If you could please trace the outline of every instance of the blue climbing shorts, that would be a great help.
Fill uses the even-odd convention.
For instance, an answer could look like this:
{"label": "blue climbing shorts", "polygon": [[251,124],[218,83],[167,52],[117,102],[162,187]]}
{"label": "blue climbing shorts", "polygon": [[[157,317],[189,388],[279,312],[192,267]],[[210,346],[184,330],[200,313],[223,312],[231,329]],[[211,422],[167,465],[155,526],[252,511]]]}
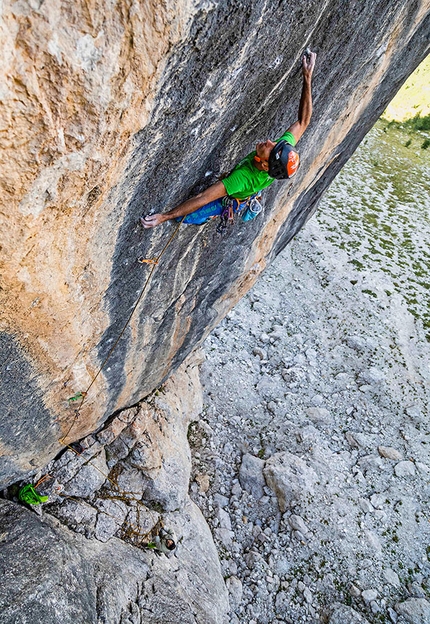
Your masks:
{"label": "blue climbing shorts", "polygon": [[[187,224],[198,224],[198,225],[206,223],[222,214],[225,206],[224,201],[225,198],[220,198],[205,205],[186,216],[182,223]],[[239,200],[231,198],[233,199],[233,209],[234,213],[240,212],[249,204],[249,199]],[[182,220],[182,217],[174,219],[178,222]]]}

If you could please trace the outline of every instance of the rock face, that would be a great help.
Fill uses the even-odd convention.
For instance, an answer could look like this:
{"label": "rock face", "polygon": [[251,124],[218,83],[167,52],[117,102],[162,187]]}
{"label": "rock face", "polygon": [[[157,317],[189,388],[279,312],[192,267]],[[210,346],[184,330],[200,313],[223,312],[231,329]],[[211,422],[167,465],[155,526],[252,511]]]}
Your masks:
{"label": "rock face", "polygon": [[[2,11],[1,160],[2,244],[1,396],[0,423],[1,453],[0,477],[3,486],[41,467],[61,449],[61,439],[79,439],[102,424],[116,410],[133,405],[165,380],[256,280],[267,264],[290,240],[316,208],[321,195],[406,78],[428,53],[429,3],[417,0],[314,3],[310,1],[271,3],[201,2],[197,0],[106,4],[81,2],[60,5],[53,0],[5,2]],[[250,224],[237,223],[221,241],[214,238],[215,225],[182,227],[164,255],[127,328],[122,332],[152,267],[137,262],[138,257],[156,258],[176,227],[167,223],[153,232],[142,232],[137,223],[141,211],[170,208],[226,172],[264,136],[276,136],[296,119],[300,85],[300,54],[308,44],[319,53],[314,85],[314,118],[300,145],[303,163],[293,186],[276,182],[265,195],[265,213]],[[90,389],[78,414],[68,407],[67,398]]]}
{"label": "rock face", "polygon": [[[226,621],[229,601],[212,535],[200,510],[190,499],[187,492],[191,460],[186,435],[189,420],[197,418],[202,406],[196,362],[189,361],[189,366],[182,365],[166,384],[163,392],[137,407],[125,411],[114,417],[97,436],[87,436],[74,451],[71,447],[47,467],[38,489],[49,496],[49,503],[33,509],[41,514],[39,518],[14,500],[0,500],[0,570],[2,578],[2,590],[0,598],[0,622],[7,624],[29,622],[49,624],[59,622],[122,622],[146,624],[222,624]],[[176,549],[166,555],[152,551],[161,527],[172,532],[176,542]],[[233,599],[239,600],[239,586],[229,583]],[[151,448],[150,441],[157,429],[159,444]],[[13,487],[7,493],[13,497]]]}
{"label": "rock face", "polygon": [[[104,544],[95,539],[89,540],[68,530],[48,514],[42,519],[12,502],[0,500],[0,527],[2,534],[1,563],[2,582],[0,622],[21,624],[30,621],[36,624],[54,624],[58,622],[141,622],[145,624],[224,624],[228,602],[227,594],[219,569],[215,548],[204,551],[211,533],[197,507],[190,502],[185,509],[189,521],[181,523],[184,539],[180,557],[170,559],[146,553],[117,539],[113,539]],[[202,600],[202,588],[206,593]]]}

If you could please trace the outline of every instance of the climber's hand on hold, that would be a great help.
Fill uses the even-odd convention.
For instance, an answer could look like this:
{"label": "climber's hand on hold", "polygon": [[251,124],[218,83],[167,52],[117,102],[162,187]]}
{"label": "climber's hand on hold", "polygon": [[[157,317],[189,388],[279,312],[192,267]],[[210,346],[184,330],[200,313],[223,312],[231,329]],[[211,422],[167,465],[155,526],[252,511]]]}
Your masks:
{"label": "climber's hand on hold", "polygon": [[157,214],[148,215],[141,217],[140,220],[141,225],[146,229],[149,229],[157,226],[164,222],[166,220],[167,220],[165,215],[161,213],[155,213]]}
{"label": "climber's hand on hold", "polygon": [[303,77],[306,79],[311,79],[315,65],[316,59],[316,53],[310,52],[309,54],[305,53],[302,59],[302,63]]}

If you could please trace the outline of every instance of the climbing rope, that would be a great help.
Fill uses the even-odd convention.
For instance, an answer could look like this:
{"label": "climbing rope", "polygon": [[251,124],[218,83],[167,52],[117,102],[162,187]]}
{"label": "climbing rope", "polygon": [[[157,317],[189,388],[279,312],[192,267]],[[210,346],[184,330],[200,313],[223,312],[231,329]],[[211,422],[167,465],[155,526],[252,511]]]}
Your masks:
{"label": "climbing rope", "polygon": [[[147,288],[151,278],[161,258],[177,234],[185,217],[184,216],[156,258],[139,258],[138,262],[142,264],[149,264],[151,268],[137,299],[119,335],[111,348],[85,391],[80,391],[68,399],[69,406],[80,401],[80,405],[75,410],[75,416],[66,434],[59,440],[61,444],[80,457],[82,453],[66,442],[72,430],[75,423],[79,418],[82,406],[91,388],[111,357],[130,322]],[[38,481],[36,485],[28,484],[22,487],[19,493],[19,500],[30,505],[35,505],[48,501],[48,496],[40,496],[35,489],[52,476],[46,474]],[[136,512],[139,516],[140,507],[145,505],[130,492],[123,491],[113,479],[102,471],[90,458],[86,463],[91,465],[96,470],[120,493],[120,500],[136,503]],[[137,546],[142,546],[143,540],[147,537],[159,526],[163,527],[163,522],[160,517],[154,526],[147,533],[142,535],[140,526],[124,521],[123,525],[132,530],[128,537],[136,536],[140,540]],[[75,500],[79,499],[59,493],[61,497]],[[114,516],[104,510],[102,512],[116,520]],[[117,503],[114,498],[110,498],[116,505]]]}
{"label": "climbing rope", "polygon": [[81,409],[91,388],[111,357],[128,326],[147,288],[153,274],[161,258],[179,231],[181,225],[185,218],[185,216],[182,218],[157,257],[148,259],[139,257],[138,262],[142,264],[149,264],[151,268],[138,297],[136,302],[131,311],[119,335],[111,348],[85,391],[78,392],[68,399],[69,405],[76,402],[80,401],[80,405],[76,407],[74,418],[66,434],[59,440],[62,445],[68,446],[65,441],[69,436],[75,424],[79,418]]}

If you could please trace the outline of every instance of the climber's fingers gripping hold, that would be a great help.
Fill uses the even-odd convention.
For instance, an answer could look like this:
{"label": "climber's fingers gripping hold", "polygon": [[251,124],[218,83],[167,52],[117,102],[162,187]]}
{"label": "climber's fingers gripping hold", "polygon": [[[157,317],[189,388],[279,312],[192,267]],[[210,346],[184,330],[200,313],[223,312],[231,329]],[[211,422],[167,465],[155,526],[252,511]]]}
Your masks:
{"label": "climber's fingers gripping hold", "polygon": [[164,215],[160,213],[155,214],[143,216],[139,219],[141,224],[145,229],[149,229],[155,227],[159,225],[165,221]]}
{"label": "climber's fingers gripping hold", "polygon": [[315,65],[316,57],[316,53],[312,52],[309,52],[309,54],[304,54],[304,55],[302,59],[302,62],[303,76],[311,78]]}

